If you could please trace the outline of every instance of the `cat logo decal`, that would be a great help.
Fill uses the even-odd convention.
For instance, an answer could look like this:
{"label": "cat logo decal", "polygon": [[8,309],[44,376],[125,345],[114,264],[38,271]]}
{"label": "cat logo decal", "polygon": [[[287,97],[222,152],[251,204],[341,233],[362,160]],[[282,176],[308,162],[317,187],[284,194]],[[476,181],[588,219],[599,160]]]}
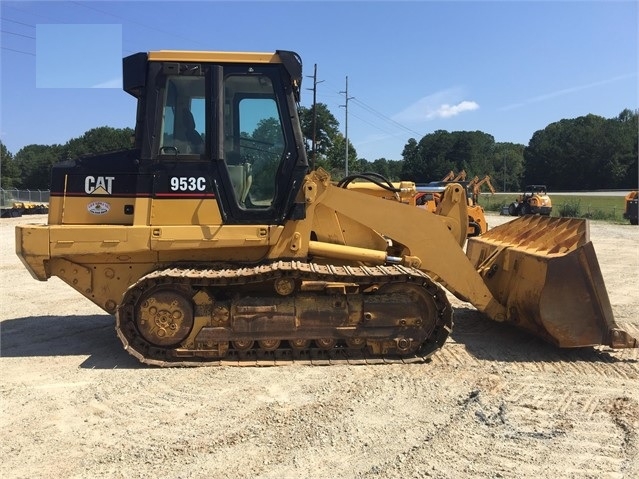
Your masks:
{"label": "cat logo decal", "polygon": [[100,176],[96,177],[92,176],[87,176],[85,179],[85,193],[89,195],[111,195],[114,177],[112,176]]}

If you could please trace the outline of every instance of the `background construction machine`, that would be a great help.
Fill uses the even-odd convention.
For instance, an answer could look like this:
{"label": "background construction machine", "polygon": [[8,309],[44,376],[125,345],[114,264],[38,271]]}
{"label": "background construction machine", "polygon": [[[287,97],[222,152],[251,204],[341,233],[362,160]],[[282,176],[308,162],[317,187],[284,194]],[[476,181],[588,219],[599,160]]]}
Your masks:
{"label": "background construction machine", "polygon": [[414,199],[415,204],[426,209],[436,214],[441,195],[444,190],[446,185],[453,183],[457,183],[464,187],[466,191],[468,215],[467,236],[472,237],[486,232],[488,228],[483,207],[478,204],[478,197],[482,184],[487,183],[494,195],[494,191],[488,175],[480,182],[477,176],[469,181],[465,181],[467,174],[463,169],[457,174],[452,170],[440,181],[431,182],[425,185],[421,185],[417,186],[417,194]]}
{"label": "background construction machine", "polygon": [[552,209],[552,203],[550,198],[547,193],[547,189],[545,185],[527,185],[524,190],[524,191],[514,202],[509,205],[508,211],[511,216],[515,216],[533,214],[538,214],[546,216],[550,216]]}
{"label": "background construction machine", "polygon": [[623,217],[629,220],[632,225],[637,225],[639,221],[639,192],[636,190],[628,193],[625,197],[625,209],[623,215]]}
{"label": "background construction machine", "polygon": [[466,170],[462,170],[457,174],[456,174],[451,170],[448,174],[444,176],[441,181],[449,181],[454,182],[461,181],[465,181],[467,175],[465,171]]}
{"label": "background construction machine", "polygon": [[[219,364],[219,359],[292,358],[300,357],[342,359],[377,357],[422,360],[441,348],[452,328],[452,309],[444,289],[470,303],[495,321],[510,322],[562,347],[606,344],[615,347],[635,347],[638,342],[616,326],[585,221],[542,218],[534,223],[523,217],[468,240],[469,256],[464,255],[468,218],[467,191],[456,182],[445,186],[436,213],[350,189],[346,183],[335,184],[324,170],[309,171],[297,110],[302,80],[302,62],[295,52],[256,53],[161,51],[135,54],[124,59],[124,89],[138,101],[134,149],[72,159],[53,166],[48,224],[16,227],[16,252],[34,277],[43,281],[55,275],[116,318],[116,331],[126,350],[146,364],[161,365]],[[378,180],[379,187],[395,195],[394,186]]]}
{"label": "background construction machine", "polygon": [[469,183],[467,188],[471,191],[473,202],[478,205],[482,185],[486,185],[488,187],[492,195],[493,195],[497,192],[490,181],[490,175],[485,175],[481,180],[476,175]]}
{"label": "background construction machine", "polygon": [[39,203],[27,201],[13,201],[10,206],[2,206],[0,216],[4,218],[13,217],[21,217],[22,215],[37,214],[44,214],[48,213],[48,205],[44,203]]}
{"label": "background construction machine", "polygon": [[432,213],[439,214],[441,209],[444,205],[441,201],[447,186],[454,183],[462,187],[466,192],[468,220],[466,224],[466,237],[473,237],[486,232],[488,228],[483,208],[473,202],[471,193],[467,186],[468,182],[442,181],[434,182],[424,185],[417,185],[412,182],[405,181],[391,183],[375,173],[365,173],[352,175],[337,182],[338,186],[386,199],[397,201],[424,209]]}
{"label": "background construction machine", "polygon": [[448,174],[443,177],[441,181],[434,181],[427,184],[418,185],[418,189],[417,194],[414,195],[411,204],[421,207],[431,212],[436,212],[437,206],[445,185],[458,182],[467,187],[468,183],[465,182],[466,174],[465,170],[461,170],[457,175],[452,169]]}
{"label": "background construction machine", "polygon": [[488,227],[483,207],[473,200],[473,194],[468,182],[464,181],[447,181],[443,180],[429,183],[425,185],[417,185],[416,189],[417,193],[414,199],[415,204],[433,213],[437,213],[442,195],[446,188],[450,184],[459,184],[466,192],[467,210],[468,214],[467,231],[467,237],[472,237],[477,236],[487,231]]}

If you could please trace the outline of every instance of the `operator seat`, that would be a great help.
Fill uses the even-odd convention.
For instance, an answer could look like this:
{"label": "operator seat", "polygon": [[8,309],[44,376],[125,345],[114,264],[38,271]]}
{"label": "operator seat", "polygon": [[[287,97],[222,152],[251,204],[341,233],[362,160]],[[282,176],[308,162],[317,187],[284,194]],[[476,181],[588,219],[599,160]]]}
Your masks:
{"label": "operator seat", "polygon": [[181,127],[176,134],[176,140],[181,143],[182,149],[179,145],[177,146],[181,153],[189,154],[199,154],[203,153],[204,142],[201,136],[195,128],[195,121],[191,111],[187,108],[183,108],[181,118]]}

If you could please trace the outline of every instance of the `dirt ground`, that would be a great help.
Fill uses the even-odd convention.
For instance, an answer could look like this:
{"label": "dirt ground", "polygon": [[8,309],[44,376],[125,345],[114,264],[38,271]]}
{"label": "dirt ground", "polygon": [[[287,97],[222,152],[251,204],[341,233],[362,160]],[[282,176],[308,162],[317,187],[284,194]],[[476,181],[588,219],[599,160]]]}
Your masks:
{"label": "dirt ground", "polygon": [[[639,350],[613,351],[606,347],[561,351],[513,328],[488,321],[467,304],[455,300],[455,329],[442,350],[429,363],[412,365],[237,367],[163,369],[143,366],[125,352],[114,331],[114,319],[54,277],[45,283],[33,280],[14,254],[14,226],[23,222],[46,222],[45,216],[1,219],[0,309],[1,329],[1,474],[3,478],[252,478],[485,478],[639,478]],[[639,228],[592,221],[590,229],[617,322],[634,336],[639,336]],[[489,215],[490,226],[510,219]]]}

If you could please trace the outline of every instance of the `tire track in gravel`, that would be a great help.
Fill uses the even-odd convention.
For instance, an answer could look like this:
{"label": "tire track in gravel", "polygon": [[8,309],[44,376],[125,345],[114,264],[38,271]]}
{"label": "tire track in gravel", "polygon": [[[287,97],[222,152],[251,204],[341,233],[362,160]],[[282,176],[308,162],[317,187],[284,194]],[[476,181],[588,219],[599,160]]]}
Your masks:
{"label": "tire track in gravel", "polygon": [[631,475],[632,471],[639,472],[639,467],[637,466],[639,453],[639,446],[637,430],[639,429],[639,401],[624,396],[616,398],[609,407],[608,411],[614,423],[623,434],[623,448],[625,455],[624,461],[622,465],[622,471]]}
{"label": "tire track in gravel", "polygon": [[[463,397],[458,397],[457,408],[445,422],[431,429],[418,440],[411,443],[395,456],[373,463],[370,468],[356,477],[456,477],[462,476],[479,477],[489,470],[491,477],[556,477],[560,478],[585,477],[633,477],[633,473],[639,471],[636,452],[638,419],[637,399],[627,397],[628,391],[621,381],[615,388],[576,384],[561,395],[560,390],[567,388],[565,378],[549,376],[546,381],[538,377],[505,382],[498,373],[486,375],[484,371]],[[440,459],[434,467],[429,459],[434,454]],[[456,379],[450,378],[452,388]]]}
{"label": "tire track in gravel", "polygon": [[443,365],[473,366],[482,363],[498,363],[524,371],[536,371],[548,373],[593,376],[602,378],[639,379],[639,348],[614,350],[604,346],[564,349],[558,348],[510,325],[498,323],[487,319],[479,312],[470,308],[455,308],[453,332],[444,347],[433,356],[432,363]]}

